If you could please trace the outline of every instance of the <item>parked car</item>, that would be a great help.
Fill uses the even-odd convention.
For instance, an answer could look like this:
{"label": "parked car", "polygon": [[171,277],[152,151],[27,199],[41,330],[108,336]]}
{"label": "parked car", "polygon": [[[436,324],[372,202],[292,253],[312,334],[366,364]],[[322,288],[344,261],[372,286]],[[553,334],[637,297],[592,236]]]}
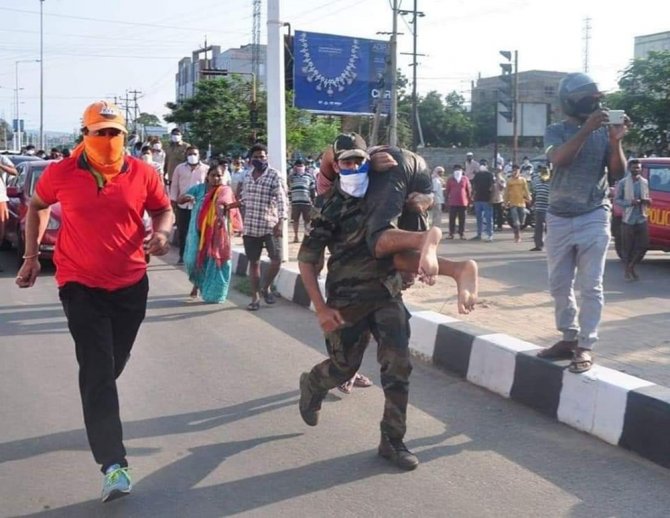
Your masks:
{"label": "parked car", "polygon": [[[670,252],[670,158],[658,158],[639,158],[642,166],[642,176],[648,180],[650,193],[652,201],[648,214],[649,236],[649,245],[648,250],[660,250]],[[621,259],[621,215],[614,212],[612,219],[612,232],[617,254]]]}
{"label": "parked car", "polygon": [[[25,226],[27,212],[30,200],[34,193],[37,182],[40,176],[52,160],[24,160],[17,165],[17,176],[10,176],[7,181],[7,188],[9,219],[6,223],[4,248],[15,246],[19,262],[22,262],[22,257],[25,253]],[[60,204],[56,204],[51,207],[50,216],[45,233],[41,241],[39,249],[43,259],[51,260],[52,258],[61,219]]]}

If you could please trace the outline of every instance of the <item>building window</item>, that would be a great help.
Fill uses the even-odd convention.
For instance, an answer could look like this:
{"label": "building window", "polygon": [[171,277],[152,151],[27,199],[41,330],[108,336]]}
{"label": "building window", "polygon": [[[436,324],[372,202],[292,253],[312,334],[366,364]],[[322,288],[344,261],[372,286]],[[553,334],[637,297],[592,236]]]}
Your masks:
{"label": "building window", "polygon": [[554,97],[556,94],[556,90],[555,86],[551,85],[549,86],[545,86],[544,88],[544,92],[545,96]]}

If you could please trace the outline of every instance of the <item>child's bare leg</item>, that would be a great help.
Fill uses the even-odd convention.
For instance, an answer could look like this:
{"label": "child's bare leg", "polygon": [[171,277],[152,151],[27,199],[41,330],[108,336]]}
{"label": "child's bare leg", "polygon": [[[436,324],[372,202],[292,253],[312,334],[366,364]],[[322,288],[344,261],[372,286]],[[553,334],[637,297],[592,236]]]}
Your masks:
{"label": "child's bare leg", "polygon": [[452,277],[456,281],[458,296],[458,311],[462,314],[467,314],[471,311],[474,310],[478,295],[478,264],[473,260],[460,261],[456,262],[439,257],[439,275]]}
{"label": "child's bare leg", "polygon": [[437,227],[434,227],[422,233],[423,237],[421,247],[419,251],[420,255],[419,260],[419,268],[418,272],[420,280],[430,285],[435,284],[435,279],[439,271],[439,262],[437,254],[437,250],[442,236],[441,230]]}

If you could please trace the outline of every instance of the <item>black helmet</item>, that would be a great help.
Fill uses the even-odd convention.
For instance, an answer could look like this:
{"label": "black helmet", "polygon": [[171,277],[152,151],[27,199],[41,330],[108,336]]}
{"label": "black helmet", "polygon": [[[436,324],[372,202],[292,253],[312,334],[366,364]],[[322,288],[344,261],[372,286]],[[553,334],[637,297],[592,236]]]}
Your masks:
{"label": "black helmet", "polygon": [[566,115],[579,118],[586,118],[601,106],[599,100],[602,94],[599,90],[597,85],[591,77],[583,73],[571,73],[566,76],[560,81],[558,93],[562,109]]}

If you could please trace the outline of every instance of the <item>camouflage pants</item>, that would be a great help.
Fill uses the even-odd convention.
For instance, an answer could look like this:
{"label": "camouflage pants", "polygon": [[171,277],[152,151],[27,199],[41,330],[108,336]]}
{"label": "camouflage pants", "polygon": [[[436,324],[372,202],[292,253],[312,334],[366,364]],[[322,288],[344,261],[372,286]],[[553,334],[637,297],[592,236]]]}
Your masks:
{"label": "camouflage pants", "polygon": [[328,391],[348,380],[359,370],[364,354],[372,335],[378,343],[377,358],[381,368],[381,382],[385,397],[385,407],[380,427],[382,431],[392,438],[403,438],[406,431],[406,411],[408,402],[409,378],[412,369],[408,345],[410,333],[409,320],[410,316],[401,300],[390,300],[389,303],[373,311],[355,323],[341,328],[336,331],[325,335],[327,350],[330,358],[313,367],[308,378],[312,390],[325,396]]}

